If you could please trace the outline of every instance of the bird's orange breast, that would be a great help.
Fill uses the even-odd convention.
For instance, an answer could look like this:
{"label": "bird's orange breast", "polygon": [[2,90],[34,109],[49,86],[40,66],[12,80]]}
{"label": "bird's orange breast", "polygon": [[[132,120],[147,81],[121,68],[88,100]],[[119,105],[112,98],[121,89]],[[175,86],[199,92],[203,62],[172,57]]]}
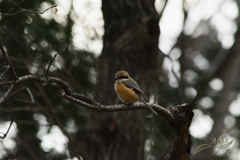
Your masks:
{"label": "bird's orange breast", "polygon": [[120,83],[115,83],[114,88],[115,86],[115,90],[117,94],[121,101],[129,103],[134,103],[138,101],[138,96],[134,91],[129,88],[127,88],[124,84]]}

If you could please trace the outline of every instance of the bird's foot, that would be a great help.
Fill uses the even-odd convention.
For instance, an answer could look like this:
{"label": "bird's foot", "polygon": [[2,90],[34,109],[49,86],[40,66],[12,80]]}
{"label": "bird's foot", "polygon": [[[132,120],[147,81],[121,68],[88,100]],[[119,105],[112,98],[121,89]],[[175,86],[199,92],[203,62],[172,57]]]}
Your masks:
{"label": "bird's foot", "polygon": [[134,103],[123,102],[125,105],[130,106]]}

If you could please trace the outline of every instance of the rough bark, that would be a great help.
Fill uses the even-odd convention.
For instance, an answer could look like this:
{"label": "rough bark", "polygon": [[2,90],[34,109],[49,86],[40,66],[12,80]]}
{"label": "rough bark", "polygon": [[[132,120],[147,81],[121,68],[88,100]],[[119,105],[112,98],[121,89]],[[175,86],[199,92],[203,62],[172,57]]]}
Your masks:
{"label": "rough bark", "polygon": [[171,113],[173,114],[175,118],[175,123],[173,124],[169,124],[174,128],[173,135],[173,140],[168,150],[168,152],[165,158],[165,160],[190,160],[191,144],[191,137],[189,132],[189,128],[191,124],[194,113],[192,112],[193,106],[194,108],[195,103],[193,100],[191,103],[187,104],[179,105],[170,109]]}

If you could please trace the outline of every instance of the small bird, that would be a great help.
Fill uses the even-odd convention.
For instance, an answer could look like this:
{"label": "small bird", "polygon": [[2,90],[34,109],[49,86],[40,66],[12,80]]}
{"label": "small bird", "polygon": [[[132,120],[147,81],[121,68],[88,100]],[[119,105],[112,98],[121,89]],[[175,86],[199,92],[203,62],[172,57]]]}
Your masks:
{"label": "small bird", "polygon": [[131,104],[140,101],[144,103],[156,116],[157,114],[157,112],[144,101],[148,99],[146,97],[144,94],[141,90],[138,84],[131,78],[127,72],[122,70],[123,71],[118,71],[115,75],[115,82],[114,87],[117,94],[120,100],[125,104]]}

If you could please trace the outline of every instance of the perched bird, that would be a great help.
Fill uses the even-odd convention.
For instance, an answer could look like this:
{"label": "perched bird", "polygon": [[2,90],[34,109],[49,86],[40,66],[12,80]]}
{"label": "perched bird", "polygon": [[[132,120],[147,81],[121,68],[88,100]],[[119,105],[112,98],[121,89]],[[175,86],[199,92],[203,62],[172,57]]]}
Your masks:
{"label": "perched bird", "polygon": [[147,99],[144,94],[141,90],[138,84],[131,78],[127,72],[122,70],[123,71],[118,71],[115,75],[115,82],[114,87],[117,94],[119,98],[123,103],[127,104],[131,104],[139,101],[144,103],[156,116],[157,114],[157,112],[144,101],[147,100]]}

